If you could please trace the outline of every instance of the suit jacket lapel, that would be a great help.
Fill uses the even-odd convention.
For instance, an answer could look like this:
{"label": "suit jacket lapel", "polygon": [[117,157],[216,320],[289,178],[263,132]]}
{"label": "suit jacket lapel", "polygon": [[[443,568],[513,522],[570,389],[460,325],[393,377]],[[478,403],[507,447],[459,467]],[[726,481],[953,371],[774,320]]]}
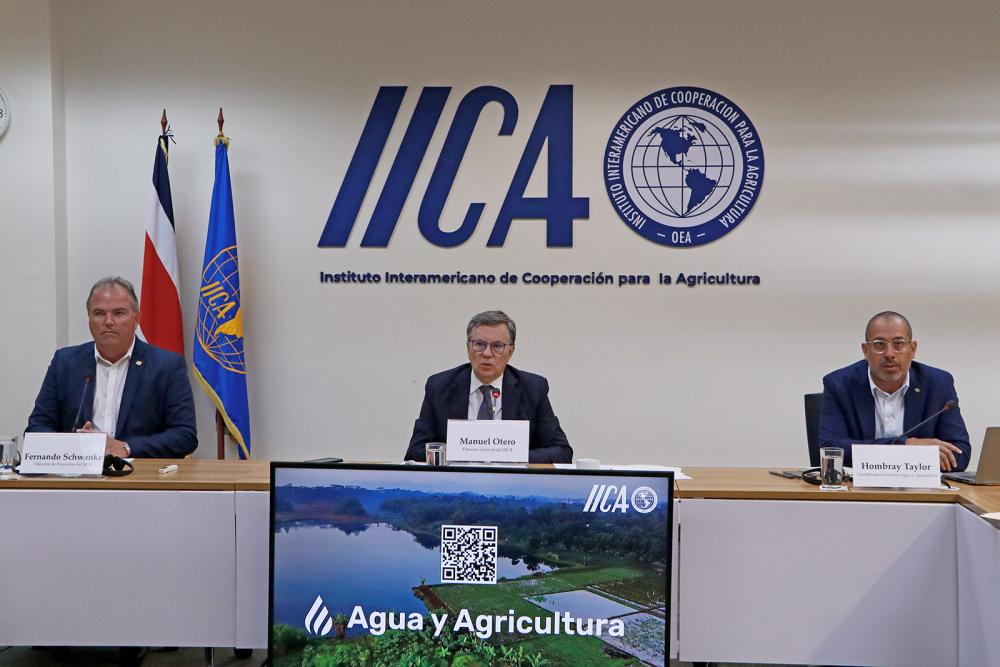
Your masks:
{"label": "suit jacket lapel", "polygon": [[518,419],[521,399],[521,393],[518,380],[511,372],[509,367],[504,371],[503,384],[503,391],[501,399],[502,407],[501,417],[505,420],[511,420]]}
{"label": "suit jacket lapel", "polygon": [[116,430],[116,438],[121,439],[119,434],[123,433],[126,421],[130,412],[130,408],[138,387],[141,383],[145,364],[148,345],[136,339],[132,356],[129,362],[129,368],[119,408]]}
{"label": "suit jacket lapel", "polygon": [[857,407],[863,439],[868,440],[874,439],[876,430],[874,402],[868,374],[868,367],[865,363],[860,368],[854,383],[854,402]]}
{"label": "suit jacket lapel", "polygon": [[452,419],[468,419],[469,392],[472,372],[471,366],[463,371],[457,373],[451,387],[449,398],[448,413],[448,417]]}
{"label": "suit jacket lapel", "polygon": [[910,385],[904,397],[904,419],[903,430],[905,431],[917,424],[924,418],[925,410],[925,402],[926,392],[922,386],[922,377],[914,363],[910,370]]}

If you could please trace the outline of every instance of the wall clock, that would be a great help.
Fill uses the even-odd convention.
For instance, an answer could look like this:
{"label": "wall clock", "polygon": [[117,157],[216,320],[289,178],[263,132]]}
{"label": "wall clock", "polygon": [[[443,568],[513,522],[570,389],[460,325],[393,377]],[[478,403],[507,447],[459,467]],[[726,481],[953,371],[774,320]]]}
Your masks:
{"label": "wall clock", "polygon": [[0,89],[0,137],[3,137],[8,128],[10,121],[10,104],[6,95],[2,89]]}

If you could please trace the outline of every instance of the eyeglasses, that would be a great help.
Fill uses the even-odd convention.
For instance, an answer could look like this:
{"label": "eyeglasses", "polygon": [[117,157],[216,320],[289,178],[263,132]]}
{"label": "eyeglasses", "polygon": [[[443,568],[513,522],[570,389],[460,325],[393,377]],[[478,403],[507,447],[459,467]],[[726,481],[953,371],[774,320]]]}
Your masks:
{"label": "eyeglasses", "polygon": [[895,352],[903,352],[912,341],[900,338],[896,338],[891,341],[886,341],[882,339],[878,339],[871,341],[867,341],[867,344],[874,353],[878,354],[884,354],[890,345]]}
{"label": "eyeglasses", "polygon": [[475,352],[481,354],[486,351],[487,347],[496,355],[502,354],[508,346],[513,347],[513,343],[494,342],[490,343],[482,340],[469,340],[468,343]]}

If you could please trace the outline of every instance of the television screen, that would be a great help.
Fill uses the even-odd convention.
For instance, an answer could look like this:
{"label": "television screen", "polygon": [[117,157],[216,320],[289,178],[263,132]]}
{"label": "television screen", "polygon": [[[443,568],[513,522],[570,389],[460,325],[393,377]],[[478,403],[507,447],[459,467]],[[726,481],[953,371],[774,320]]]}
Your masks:
{"label": "television screen", "polygon": [[271,556],[269,654],[273,667],[336,665],[550,666],[667,664],[673,479],[671,473],[588,470],[293,464],[273,463],[271,475]]}

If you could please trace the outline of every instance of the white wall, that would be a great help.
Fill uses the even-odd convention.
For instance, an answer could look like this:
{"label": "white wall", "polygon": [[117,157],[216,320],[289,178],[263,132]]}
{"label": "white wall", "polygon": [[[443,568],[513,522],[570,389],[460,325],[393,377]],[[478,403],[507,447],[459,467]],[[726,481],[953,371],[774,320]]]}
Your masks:
{"label": "white wall", "polygon": [[[408,439],[427,375],[463,361],[464,324],[474,311],[501,306],[517,320],[520,334],[513,364],[549,376],[554,406],[579,456],[688,465],[797,465],[805,462],[801,394],[819,389],[822,374],[857,359],[865,320],[887,307],[909,314],[921,347],[917,358],[953,371],[975,447],[985,426],[1000,423],[992,388],[997,375],[1000,122],[998,4],[919,2],[873,2],[723,2],[291,3],[245,2],[57,2],[55,35],[25,29],[18,36],[39,53],[11,70],[41,92],[15,95],[18,105],[52,94],[47,41],[57,44],[65,100],[66,272],[68,339],[88,337],[81,305],[93,280],[113,271],[138,280],[153,151],[161,108],[166,107],[177,137],[170,161],[187,331],[192,332],[212,182],[214,121],[220,104],[226,112],[241,258],[255,456],[274,459],[337,455],[376,460],[399,458]],[[762,198],[743,226],[711,245],[679,251],[649,243],[627,228],[611,209],[601,176],[602,153],[613,125],[631,104],[653,91],[676,85],[698,85],[726,95],[746,111],[761,134],[767,166]],[[515,221],[504,249],[485,248],[487,237],[548,85],[574,84],[574,195],[590,198],[590,220],[575,222],[573,249],[546,249],[542,222]],[[318,284],[320,271],[456,271],[746,272],[762,275],[758,288],[344,287]],[[520,116],[512,137],[496,137],[497,108],[484,113],[443,217],[458,221],[471,200],[488,204],[472,240],[454,249],[436,249],[416,231],[416,211],[459,99],[474,86],[500,85],[518,100]],[[316,244],[379,85],[406,85],[410,88],[349,247],[318,249]],[[389,248],[361,249],[358,243],[420,90],[427,84],[454,88]],[[48,350],[8,361],[22,382],[3,387],[5,428],[17,429],[44,370]],[[52,170],[51,137],[16,126],[0,144],[0,166],[9,163],[16,142],[49,144],[19,149]],[[31,344],[49,348],[55,339],[51,298],[37,315],[34,294],[15,294],[11,306],[45,338]],[[203,455],[215,454],[210,404],[196,388]],[[11,238],[19,258],[51,248],[54,223],[45,223],[44,238]],[[52,294],[54,253],[31,265]],[[18,194],[16,204],[53,212],[46,196]],[[40,21],[45,12],[11,4]],[[21,187],[39,182],[20,173]]]}
{"label": "white wall", "polygon": [[11,103],[11,121],[7,132],[0,140],[0,311],[3,315],[0,325],[0,433],[19,433],[24,428],[37,388],[57,342],[57,232],[56,200],[63,196],[57,192],[54,165],[53,66],[49,3],[26,0],[4,0],[0,5],[0,85]]}

